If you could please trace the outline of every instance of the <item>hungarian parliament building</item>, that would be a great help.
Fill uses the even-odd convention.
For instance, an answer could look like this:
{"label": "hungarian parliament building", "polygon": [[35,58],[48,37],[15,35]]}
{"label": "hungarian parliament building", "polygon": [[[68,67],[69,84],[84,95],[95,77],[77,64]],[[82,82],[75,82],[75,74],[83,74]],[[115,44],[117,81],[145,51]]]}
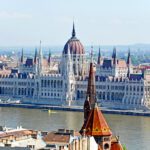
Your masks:
{"label": "hungarian parliament building", "polygon": [[[11,98],[20,99],[24,103],[45,104],[54,105],[58,105],[65,106],[63,105],[74,106],[82,106],[85,100],[87,88],[87,84],[89,72],[89,63],[87,59],[86,60],[85,50],[81,42],[77,39],[74,24],[73,25],[72,35],[65,45],[63,50],[61,59],[56,68],[52,59],[52,57],[49,53],[48,59],[43,58],[41,42],[39,49],[35,51],[35,55],[33,58],[29,57],[25,58],[23,50],[22,52],[18,67],[13,67],[8,75],[0,74],[0,97],[7,97]],[[94,61],[96,92],[98,102],[101,106],[109,108],[128,109],[146,109],[150,108],[150,75],[149,70],[138,66],[133,66],[129,49],[128,54],[127,60],[117,58],[116,53],[116,48],[113,49],[112,57],[108,58],[102,57],[100,49],[97,57],[97,61]]]}

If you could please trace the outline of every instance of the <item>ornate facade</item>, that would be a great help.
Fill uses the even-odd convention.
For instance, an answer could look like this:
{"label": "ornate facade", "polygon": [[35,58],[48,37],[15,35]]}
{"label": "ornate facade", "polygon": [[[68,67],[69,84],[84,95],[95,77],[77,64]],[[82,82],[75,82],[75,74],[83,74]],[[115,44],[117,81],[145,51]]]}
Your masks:
{"label": "ornate facade", "polygon": [[[24,102],[29,103],[47,104],[58,105],[83,105],[86,94],[86,90],[88,78],[88,64],[86,60],[84,47],[78,39],[77,40],[74,24],[73,25],[72,37],[68,40],[63,49],[61,61],[57,69],[53,72],[51,54],[49,54],[47,62],[43,57],[41,42],[38,52],[36,49],[34,58],[24,58],[23,49],[22,54],[18,68],[13,68],[10,73],[6,75],[1,73],[0,78],[0,97],[10,97],[20,99]],[[103,106],[114,108],[131,109],[145,109],[150,107],[150,75],[144,71],[140,72],[139,70],[135,72],[131,60],[130,50],[129,49],[127,61],[117,58],[116,48],[114,48],[113,53],[111,58],[103,58],[99,49],[98,60],[96,64],[94,64],[96,70],[95,79],[96,86],[97,100]]]}

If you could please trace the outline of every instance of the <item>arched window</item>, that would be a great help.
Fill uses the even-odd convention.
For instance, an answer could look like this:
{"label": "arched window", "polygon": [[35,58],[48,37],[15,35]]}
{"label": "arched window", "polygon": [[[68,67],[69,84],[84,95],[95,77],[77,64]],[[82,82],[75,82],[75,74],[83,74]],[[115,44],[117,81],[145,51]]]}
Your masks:
{"label": "arched window", "polygon": [[54,82],[54,88],[56,88],[56,79]]}
{"label": "arched window", "polygon": [[80,91],[78,89],[77,94],[77,99],[81,98],[80,97]]}

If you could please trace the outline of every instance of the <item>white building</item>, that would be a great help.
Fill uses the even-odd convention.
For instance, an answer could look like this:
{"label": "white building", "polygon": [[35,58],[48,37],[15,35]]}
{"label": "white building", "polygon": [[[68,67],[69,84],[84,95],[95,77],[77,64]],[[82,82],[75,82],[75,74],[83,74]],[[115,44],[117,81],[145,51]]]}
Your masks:
{"label": "white building", "polygon": [[42,140],[42,136],[41,136],[40,132],[32,130],[24,129],[22,127],[18,127],[15,129],[8,128],[4,127],[0,127],[0,150],[2,147],[19,148],[24,147],[24,148],[26,147],[31,149],[29,150],[34,150],[43,149],[46,145],[46,143]]}
{"label": "white building", "polygon": [[[0,96],[2,97],[6,96],[14,98],[20,99],[24,102],[29,103],[48,104],[57,105],[83,105],[85,99],[87,84],[88,74],[88,63],[86,60],[84,47],[83,46],[76,36],[74,25],[73,26],[72,37],[68,40],[64,47],[62,54],[62,58],[57,70],[53,72],[51,66],[51,56],[50,54],[47,63],[47,68],[43,64],[45,60],[43,59],[41,41],[40,44],[39,52],[35,51],[35,57],[24,60],[23,51],[22,52],[21,60],[18,69],[12,69],[11,73],[7,75],[1,74],[0,77]],[[96,74],[97,98],[101,105],[113,108],[134,109],[143,109],[150,107],[150,79],[149,75],[144,72],[138,73],[133,72],[133,66],[131,62],[130,50],[129,52],[127,61],[117,58],[116,53],[116,48],[114,48],[112,58],[105,58],[101,56],[101,52],[99,50],[98,60],[96,66]]]}

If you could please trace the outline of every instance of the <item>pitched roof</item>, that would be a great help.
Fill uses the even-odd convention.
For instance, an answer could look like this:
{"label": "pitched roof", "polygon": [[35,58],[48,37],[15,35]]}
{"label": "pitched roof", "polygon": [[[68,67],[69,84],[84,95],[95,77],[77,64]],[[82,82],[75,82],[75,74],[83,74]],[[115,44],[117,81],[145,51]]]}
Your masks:
{"label": "pitched roof", "polygon": [[65,144],[69,144],[70,138],[70,134],[61,133],[55,132],[51,132],[47,134],[43,139],[46,143],[51,144],[53,144],[56,143],[54,144],[58,143]]}
{"label": "pitched roof", "polygon": [[112,133],[104,117],[98,107],[96,103],[95,106],[92,110],[91,110],[87,121],[85,125],[85,135],[94,136],[107,136],[112,135]]}
{"label": "pitched roof", "polygon": [[23,130],[18,130],[14,131],[16,130],[12,131],[4,132],[0,133],[0,139],[6,138],[11,136],[18,137],[22,137],[23,136],[36,134],[37,133],[31,130],[21,129]]}

